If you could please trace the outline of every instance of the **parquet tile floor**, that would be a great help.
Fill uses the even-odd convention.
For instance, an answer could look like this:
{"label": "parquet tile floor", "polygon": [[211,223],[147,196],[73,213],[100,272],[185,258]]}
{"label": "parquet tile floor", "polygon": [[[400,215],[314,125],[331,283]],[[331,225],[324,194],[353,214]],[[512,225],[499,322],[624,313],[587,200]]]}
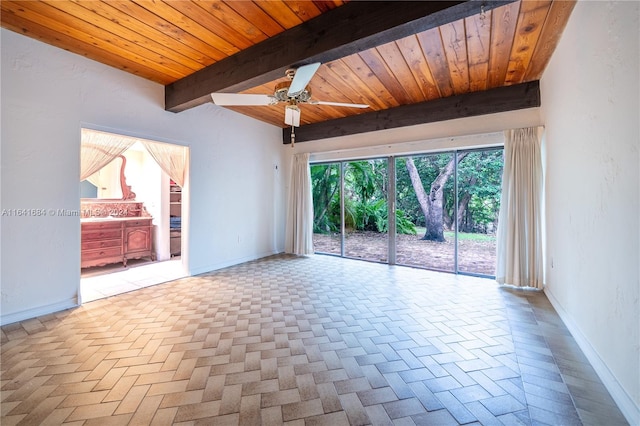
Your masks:
{"label": "parquet tile floor", "polygon": [[224,424],[257,425],[446,425],[467,424],[500,425],[607,425],[628,424],[542,292],[508,290],[489,280],[324,256],[296,257],[280,255],[87,303],[82,307],[2,327],[1,425],[213,425]]}

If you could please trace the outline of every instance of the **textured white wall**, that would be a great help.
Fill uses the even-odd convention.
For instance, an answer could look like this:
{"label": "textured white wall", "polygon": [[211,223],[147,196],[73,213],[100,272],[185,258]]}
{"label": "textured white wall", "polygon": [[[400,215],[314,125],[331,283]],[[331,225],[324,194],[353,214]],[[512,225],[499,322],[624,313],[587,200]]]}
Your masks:
{"label": "textured white wall", "polygon": [[541,82],[543,115],[546,127],[546,220],[547,224],[546,291],[582,345],[628,419],[634,424],[640,423],[638,408],[640,404],[639,339],[640,236],[639,117],[639,2],[583,2],[579,1],[576,6]]}
{"label": "textured white wall", "polygon": [[[77,210],[79,206],[79,174],[80,130],[83,126],[165,142],[188,145],[191,151],[188,268],[191,273],[199,273],[282,251],[284,246],[284,219],[289,151],[282,144],[280,129],[209,104],[178,114],[163,111],[164,90],[162,86],[6,30],[1,29],[1,78],[1,209],[60,209]],[[1,216],[1,306],[2,324],[69,307],[76,303],[80,271],[80,226],[78,217],[47,216]]]}

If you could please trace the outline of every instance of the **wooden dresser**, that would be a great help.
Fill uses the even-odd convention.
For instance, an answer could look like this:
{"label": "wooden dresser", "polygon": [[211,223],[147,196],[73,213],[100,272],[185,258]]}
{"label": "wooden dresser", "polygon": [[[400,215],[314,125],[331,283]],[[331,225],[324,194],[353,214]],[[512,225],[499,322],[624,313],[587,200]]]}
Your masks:
{"label": "wooden dresser", "polygon": [[152,249],[153,231],[152,218],[146,212],[141,202],[133,201],[113,201],[103,202],[99,200],[82,201],[81,220],[81,267],[84,268],[122,262],[125,267],[129,259],[138,259],[147,257],[156,260]]}

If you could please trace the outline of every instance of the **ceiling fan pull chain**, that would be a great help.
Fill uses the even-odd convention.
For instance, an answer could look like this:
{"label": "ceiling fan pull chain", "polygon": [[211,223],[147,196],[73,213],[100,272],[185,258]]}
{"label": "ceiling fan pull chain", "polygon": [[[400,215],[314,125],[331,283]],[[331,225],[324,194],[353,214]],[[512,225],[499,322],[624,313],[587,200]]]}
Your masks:
{"label": "ceiling fan pull chain", "polygon": [[294,147],[295,139],[295,126],[292,126],[291,131],[291,145],[292,149]]}

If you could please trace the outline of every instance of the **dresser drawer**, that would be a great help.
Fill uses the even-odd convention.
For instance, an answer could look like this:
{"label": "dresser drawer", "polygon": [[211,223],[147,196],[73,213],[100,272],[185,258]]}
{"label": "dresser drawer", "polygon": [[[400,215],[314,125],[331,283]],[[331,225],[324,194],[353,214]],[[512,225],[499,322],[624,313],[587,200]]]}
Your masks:
{"label": "dresser drawer", "polygon": [[81,238],[83,242],[93,241],[97,240],[118,239],[122,239],[122,231],[120,227],[116,229],[94,230],[86,231],[88,230],[83,229]]}
{"label": "dresser drawer", "polygon": [[102,249],[88,250],[82,250],[81,257],[83,261],[87,260],[96,259],[106,258],[114,256],[122,256],[122,246],[112,247]]}
{"label": "dresser drawer", "polygon": [[151,219],[141,219],[137,220],[129,220],[125,221],[125,227],[129,228],[130,227],[151,226]]}
{"label": "dresser drawer", "polygon": [[91,231],[97,231],[111,229],[118,229],[122,227],[121,223],[117,221],[106,221],[102,222],[96,222],[82,223],[82,232]]}
{"label": "dresser drawer", "polygon": [[81,246],[81,250],[90,250],[103,248],[116,247],[120,247],[122,244],[122,239],[119,238],[115,239],[110,239],[90,241],[84,241],[84,237]]}

